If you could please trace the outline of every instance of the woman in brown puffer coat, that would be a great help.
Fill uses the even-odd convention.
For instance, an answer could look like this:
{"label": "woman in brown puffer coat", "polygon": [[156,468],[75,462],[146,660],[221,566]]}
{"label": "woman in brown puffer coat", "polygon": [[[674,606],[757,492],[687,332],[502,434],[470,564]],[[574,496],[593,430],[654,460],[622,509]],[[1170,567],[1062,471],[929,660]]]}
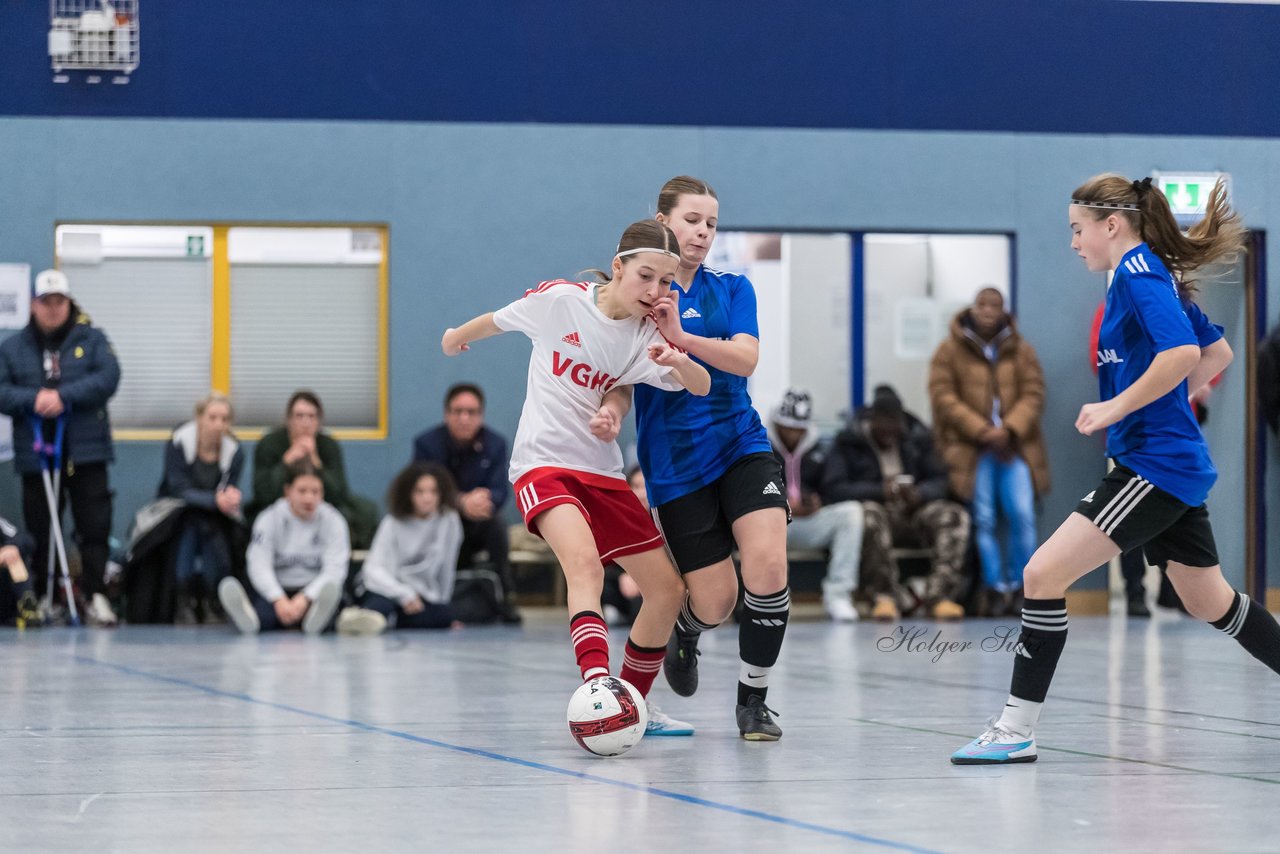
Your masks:
{"label": "woman in brown puffer coat", "polygon": [[[930,368],[929,388],[938,448],[950,471],[950,486],[957,497],[971,501],[984,582],[988,592],[986,610],[990,615],[1017,614],[1021,607],[1022,571],[1036,547],[1035,498],[1049,490],[1049,467],[1040,426],[1044,402],[1044,378],[1034,348],[1019,335],[1012,317],[1005,312],[1001,293],[989,287],[978,294],[974,306],[958,313],[951,324],[951,336],[935,351]],[[1003,513],[1008,521],[1009,539],[1007,554],[1002,556],[996,532],[997,513]]]}

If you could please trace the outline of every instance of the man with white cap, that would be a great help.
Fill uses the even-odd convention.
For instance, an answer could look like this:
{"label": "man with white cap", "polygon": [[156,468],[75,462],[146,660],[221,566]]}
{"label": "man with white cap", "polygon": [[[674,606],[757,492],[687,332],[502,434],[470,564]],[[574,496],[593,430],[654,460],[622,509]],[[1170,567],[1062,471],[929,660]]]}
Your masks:
{"label": "man with white cap", "polygon": [[783,469],[785,487],[793,518],[787,530],[788,546],[794,548],[825,549],[830,551],[828,574],[823,583],[823,603],[828,616],[837,621],[853,621],[859,617],[851,598],[857,581],[864,527],[863,505],[856,501],[845,501],[824,505],[819,495],[829,445],[820,440],[819,432],[812,422],[812,404],[809,392],[798,389],[788,389],[782,402],[772,413],[768,429],[774,452]]}
{"label": "man with white cap", "polygon": [[45,270],[36,276],[29,325],[0,344],[0,411],[12,418],[16,467],[23,480],[23,509],[27,529],[36,538],[37,550],[33,572],[39,589],[44,587],[50,541],[48,504],[41,473],[43,462],[36,452],[33,428],[37,423],[46,442],[54,441],[58,419],[64,420],[61,486],[71,505],[77,543],[82,561],[82,589],[89,602],[89,619],[99,625],[115,624],[116,617],[105,594],[104,576],[111,525],[112,501],[106,466],[114,459],[107,403],[118,387],[121,368],[106,336],[75,303],[67,276],[59,270]]}

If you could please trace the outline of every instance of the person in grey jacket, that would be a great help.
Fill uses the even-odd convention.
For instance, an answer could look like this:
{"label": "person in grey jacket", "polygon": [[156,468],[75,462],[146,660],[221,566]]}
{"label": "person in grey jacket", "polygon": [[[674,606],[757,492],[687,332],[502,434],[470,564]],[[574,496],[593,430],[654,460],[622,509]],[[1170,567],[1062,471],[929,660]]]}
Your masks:
{"label": "person in grey jacket", "polygon": [[113,506],[106,465],[114,460],[107,404],[118,388],[122,371],[110,342],[73,300],[67,276],[56,270],[46,270],[37,275],[29,325],[0,344],[0,412],[12,418],[16,468],[22,478],[24,521],[37,542],[33,571],[38,593],[43,595],[50,537],[50,518],[41,472],[43,462],[34,449],[36,428],[42,431],[42,440],[53,442],[59,418],[65,421],[62,454],[62,488],[70,503],[83,567],[82,590],[89,602],[89,621],[101,625],[115,624],[116,616],[105,594],[104,579]]}
{"label": "person in grey jacket", "polygon": [[219,601],[238,630],[247,634],[299,626],[306,634],[319,634],[329,625],[339,603],[350,560],[351,551],[347,524],[339,512],[323,500],[323,484],[319,472],[308,460],[291,464],[286,474],[284,496],[265,509],[255,521],[247,559],[250,593],[232,576],[225,577],[218,586]]}
{"label": "person in grey jacket", "polygon": [[358,608],[346,608],[339,617],[336,630],[345,634],[377,634],[390,625],[401,628],[449,628],[456,622],[451,606],[458,555],[463,539],[463,527],[456,506],[456,487],[448,471],[437,463],[412,463],[396,475],[388,491],[387,502],[390,512],[379,525],[363,567],[364,594]]}

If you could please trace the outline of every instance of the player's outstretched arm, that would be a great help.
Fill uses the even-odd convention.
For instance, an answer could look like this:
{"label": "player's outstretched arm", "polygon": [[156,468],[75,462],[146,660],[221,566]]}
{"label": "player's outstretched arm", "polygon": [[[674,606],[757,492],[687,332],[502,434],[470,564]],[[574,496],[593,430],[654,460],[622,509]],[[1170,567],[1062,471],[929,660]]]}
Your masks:
{"label": "player's outstretched arm", "polygon": [[1199,362],[1188,377],[1188,391],[1192,394],[1199,391],[1228,366],[1233,359],[1233,352],[1225,339],[1219,339],[1207,347],[1201,348]]}
{"label": "player's outstretched arm", "polygon": [[1138,380],[1112,399],[1082,406],[1075,426],[1082,434],[1087,435],[1116,423],[1133,412],[1146,406],[1179,386],[1181,382],[1189,376],[1200,361],[1200,348],[1192,343],[1161,351],[1156,355],[1151,364]]}
{"label": "player's outstretched arm", "polygon": [[672,367],[672,373],[686,390],[697,396],[704,396],[709,393],[711,384],[710,376],[707,370],[696,362],[686,353],[676,348],[662,344],[654,344],[649,346],[649,356],[656,364]]}
{"label": "player's outstretched arm", "polygon": [[459,327],[446,329],[441,342],[442,350],[446,356],[453,356],[470,349],[469,344],[475,341],[501,334],[504,330],[498,327],[494,321],[494,313],[490,312],[471,320]]}

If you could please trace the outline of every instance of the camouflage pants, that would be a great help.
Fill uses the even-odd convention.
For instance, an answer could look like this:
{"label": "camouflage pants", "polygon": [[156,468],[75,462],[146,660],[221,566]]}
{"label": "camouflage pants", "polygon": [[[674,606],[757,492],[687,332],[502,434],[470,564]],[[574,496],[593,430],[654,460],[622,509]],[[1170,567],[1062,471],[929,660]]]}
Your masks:
{"label": "camouflage pants", "polygon": [[952,501],[936,500],[910,511],[900,505],[886,505],[875,502],[864,502],[865,526],[860,574],[864,592],[871,596],[890,595],[901,605],[912,600],[900,582],[898,566],[891,553],[895,543],[916,541],[933,552],[932,569],[926,580],[925,604],[930,605],[942,599],[956,600],[964,586],[963,565],[969,537],[970,516],[964,507]]}

